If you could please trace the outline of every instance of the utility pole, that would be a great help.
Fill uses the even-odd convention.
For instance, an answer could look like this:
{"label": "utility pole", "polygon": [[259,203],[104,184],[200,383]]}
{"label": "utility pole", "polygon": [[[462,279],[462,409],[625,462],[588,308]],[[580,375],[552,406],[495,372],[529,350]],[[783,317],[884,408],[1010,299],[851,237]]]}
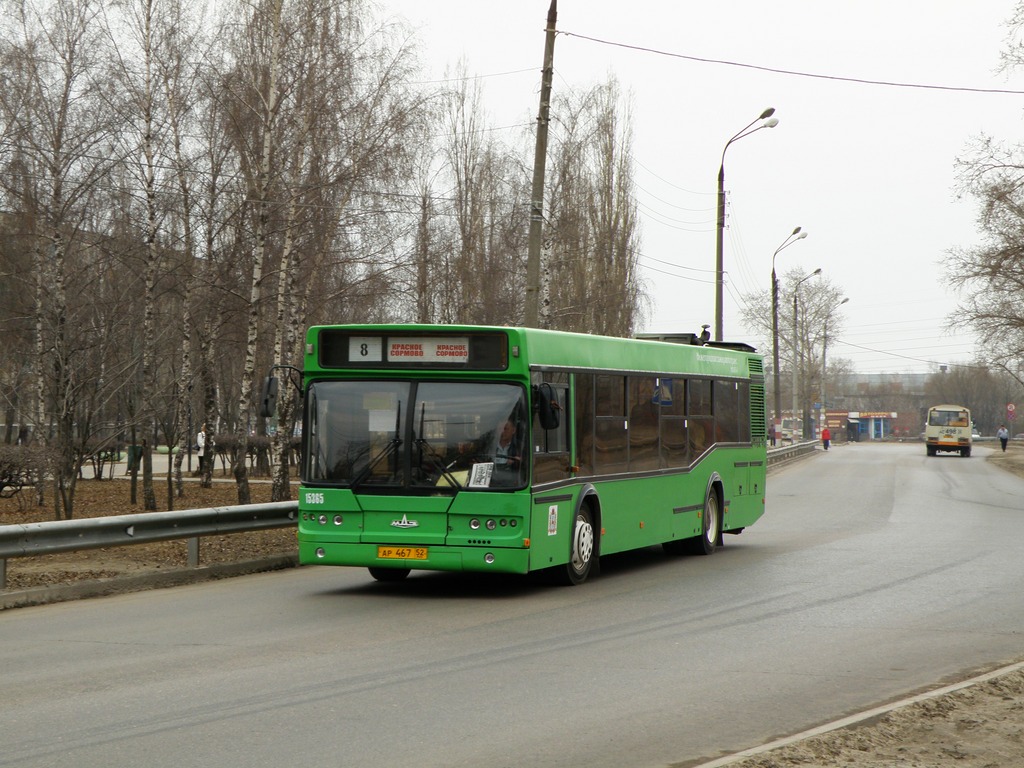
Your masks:
{"label": "utility pole", "polygon": [[550,97],[553,75],[553,54],[557,16],[557,0],[551,0],[547,21],[539,110],[537,124],[534,167],[530,208],[530,227],[529,231],[525,305],[525,325],[529,327],[539,327],[539,303],[540,269],[544,218],[543,209],[545,168],[549,118]]}

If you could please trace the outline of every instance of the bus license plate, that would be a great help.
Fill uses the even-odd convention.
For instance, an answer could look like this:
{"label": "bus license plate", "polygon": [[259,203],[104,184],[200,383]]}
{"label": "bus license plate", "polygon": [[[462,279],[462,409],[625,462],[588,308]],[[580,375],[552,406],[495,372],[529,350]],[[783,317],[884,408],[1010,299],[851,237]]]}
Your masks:
{"label": "bus license plate", "polygon": [[427,560],[428,555],[428,547],[406,547],[378,546],[377,557],[381,559]]}

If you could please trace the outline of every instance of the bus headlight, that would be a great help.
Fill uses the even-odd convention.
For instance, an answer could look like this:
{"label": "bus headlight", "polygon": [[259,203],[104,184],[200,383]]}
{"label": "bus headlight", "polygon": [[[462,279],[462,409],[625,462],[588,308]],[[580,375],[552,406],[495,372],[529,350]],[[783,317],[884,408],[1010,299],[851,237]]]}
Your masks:
{"label": "bus headlight", "polygon": [[487,553],[484,557],[484,561],[489,565],[495,563],[495,556],[491,553]]}
{"label": "bus headlight", "polygon": [[478,530],[481,526],[479,519],[474,518],[469,521],[469,525],[472,530]]}

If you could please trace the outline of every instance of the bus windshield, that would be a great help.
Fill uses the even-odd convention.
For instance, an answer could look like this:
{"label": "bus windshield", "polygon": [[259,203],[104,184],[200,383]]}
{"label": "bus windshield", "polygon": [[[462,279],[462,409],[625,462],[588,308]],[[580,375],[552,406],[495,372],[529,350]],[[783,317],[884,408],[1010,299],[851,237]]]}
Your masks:
{"label": "bus windshield", "polygon": [[363,491],[394,492],[396,488],[452,491],[462,488],[522,487],[526,483],[528,450],[524,450],[528,422],[524,387],[514,384],[478,382],[351,380],[314,382],[308,389],[308,450],[304,466],[304,479],[307,483],[348,486]]}
{"label": "bus windshield", "polygon": [[947,427],[947,426],[958,427],[965,427],[970,426],[970,416],[968,411],[959,409],[953,410],[938,409],[932,408],[929,413],[928,426]]}

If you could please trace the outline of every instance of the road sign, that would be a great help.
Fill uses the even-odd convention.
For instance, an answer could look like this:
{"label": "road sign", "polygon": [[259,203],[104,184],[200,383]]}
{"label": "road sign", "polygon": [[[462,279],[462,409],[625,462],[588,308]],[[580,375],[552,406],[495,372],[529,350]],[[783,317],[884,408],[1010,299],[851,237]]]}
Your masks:
{"label": "road sign", "polygon": [[1009,420],[1014,420],[1016,416],[1016,408],[1014,403],[1010,403],[1006,405],[1007,411],[1007,416]]}

